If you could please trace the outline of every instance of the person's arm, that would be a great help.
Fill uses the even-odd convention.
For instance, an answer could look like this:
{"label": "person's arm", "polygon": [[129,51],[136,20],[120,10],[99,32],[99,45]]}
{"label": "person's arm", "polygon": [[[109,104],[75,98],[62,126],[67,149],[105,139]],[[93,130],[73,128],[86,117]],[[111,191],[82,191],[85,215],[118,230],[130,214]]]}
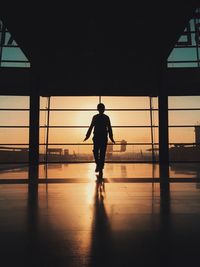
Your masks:
{"label": "person's arm", "polygon": [[114,143],[115,143],[114,139],[113,138],[113,134],[111,124],[109,117],[108,118],[108,132],[110,140]]}
{"label": "person's arm", "polygon": [[85,139],[83,140],[85,141],[90,137],[92,130],[94,126],[94,116],[91,122],[90,127],[89,127],[87,132],[86,135]]}

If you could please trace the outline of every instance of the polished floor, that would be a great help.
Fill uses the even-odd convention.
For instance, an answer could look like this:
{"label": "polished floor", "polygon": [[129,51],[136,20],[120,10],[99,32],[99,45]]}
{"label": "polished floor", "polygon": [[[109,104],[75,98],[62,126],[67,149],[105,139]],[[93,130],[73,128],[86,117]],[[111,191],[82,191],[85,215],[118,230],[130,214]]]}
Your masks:
{"label": "polished floor", "polygon": [[[82,179],[88,182],[93,180],[94,178],[95,163],[58,163],[54,164],[51,163],[47,164],[39,164],[39,179],[53,179],[57,180],[62,179]],[[152,178],[155,179],[159,178],[159,164],[145,163],[106,163],[104,170],[104,177],[107,179],[148,179]],[[193,179],[200,178],[200,167],[199,163],[191,163],[178,163],[170,164],[169,169],[169,177],[173,179]],[[7,180],[14,179],[27,179],[29,170],[27,166],[22,165],[18,164],[12,165],[6,164],[0,166],[0,180],[3,179]]]}
{"label": "polished floor", "polygon": [[37,187],[30,187],[26,184],[22,185],[0,185],[0,234],[1,238],[0,247],[0,263],[2,267],[13,266],[31,266],[38,267],[43,266],[96,267],[127,266],[199,266],[200,220],[200,185],[196,183],[174,183],[160,187],[160,183],[119,183],[98,181],[94,180],[86,183],[48,184],[41,184]]}

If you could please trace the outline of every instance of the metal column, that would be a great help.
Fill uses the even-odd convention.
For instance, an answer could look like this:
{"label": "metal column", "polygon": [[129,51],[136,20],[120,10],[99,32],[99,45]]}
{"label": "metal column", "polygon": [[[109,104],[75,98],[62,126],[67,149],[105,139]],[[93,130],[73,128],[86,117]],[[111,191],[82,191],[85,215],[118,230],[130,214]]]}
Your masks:
{"label": "metal column", "polygon": [[33,92],[30,96],[30,117],[29,142],[29,183],[33,184],[37,183],[38,179],[38,175],[39,155],[39,98],[40,100],[39,95],[37,92]]}
{"label": "metal column", "polygon": [[160,172],[160,176],[161,182],[168,182],[169,174],[169,161],[168,142],[168,98],[167,94],[166,94],[163,89],[163,92],[162,89],[159,95],[159,101],[158,99],[159,105],[159,154]]}

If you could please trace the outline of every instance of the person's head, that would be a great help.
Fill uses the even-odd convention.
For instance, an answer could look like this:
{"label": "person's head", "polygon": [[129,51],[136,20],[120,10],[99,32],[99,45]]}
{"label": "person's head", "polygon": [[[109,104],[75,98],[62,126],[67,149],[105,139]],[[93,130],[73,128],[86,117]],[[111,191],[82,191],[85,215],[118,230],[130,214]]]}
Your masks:
{"label": "person's head", "polygon": [[105,105],[103,103],[99,103],[97,106],[97,110],[98,110],[100,114],[103,114],[105,110]]}

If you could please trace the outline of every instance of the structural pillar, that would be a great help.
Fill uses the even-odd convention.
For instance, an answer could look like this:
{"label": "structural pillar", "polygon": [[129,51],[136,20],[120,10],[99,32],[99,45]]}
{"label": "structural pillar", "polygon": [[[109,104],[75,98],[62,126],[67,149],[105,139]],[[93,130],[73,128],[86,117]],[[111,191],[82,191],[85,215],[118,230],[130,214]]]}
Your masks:
{"label": "structural pillar", "polygon": [[30,96],[30,117],[29,123],[30,121],[29,138],[29,184],[37,184],[38,180],[38,176],[39,158],[39,98],[40,100],[39,95],[36,90],[36,92],[32,92]]}
{"label": "structural pillar", "polygon": [[167,182],[168,184],[169,178],[169,159],[168,140],[168,96],[164,89],[161,88],[159,95],[158,104],[159,102],[159,153],[160,173],[160,178],[162,183]]}

